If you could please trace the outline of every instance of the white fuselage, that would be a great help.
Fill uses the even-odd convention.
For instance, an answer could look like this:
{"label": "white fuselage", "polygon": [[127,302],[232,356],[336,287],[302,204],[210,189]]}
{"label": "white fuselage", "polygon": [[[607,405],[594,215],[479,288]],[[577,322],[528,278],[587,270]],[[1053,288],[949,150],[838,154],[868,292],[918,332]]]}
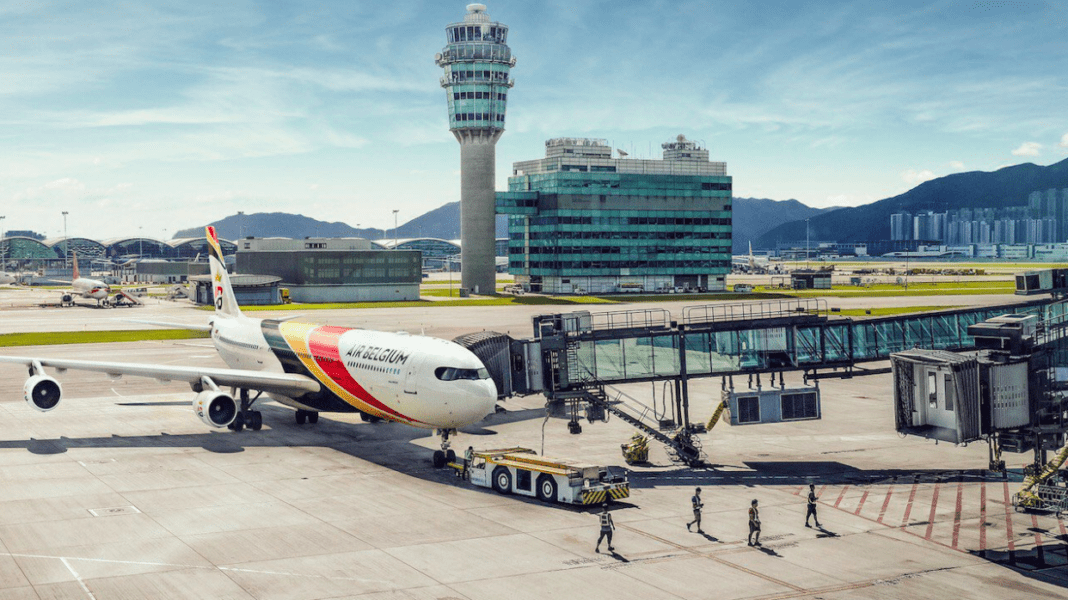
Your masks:
{"label": "white fuselage", "polygon": [[298,372],[316,379],[324,388],[323,394],[296,398],[271,396],[287,404],[311,410],[359,412],[424,428],[453,429],[479,421],[496,410],[497,390],[480,360],[467,349],[452,342],[430,337],[291,322],[261,321],[257,319],[215,317],[211,338],[224,361],[233,369]]}
{"label": "white fuselage", "polygon": [[106,299],[111,291],[110,286],[101,281],[87,278],[79,278],[72,281],[72,289],[73,293],[82,297],[100,300]]}
{"label": "white fuselage", "polygon": [[11,284],[15,283],[16,280],[14,276],[8,273],[0,272],[0,285],[4,285]]}

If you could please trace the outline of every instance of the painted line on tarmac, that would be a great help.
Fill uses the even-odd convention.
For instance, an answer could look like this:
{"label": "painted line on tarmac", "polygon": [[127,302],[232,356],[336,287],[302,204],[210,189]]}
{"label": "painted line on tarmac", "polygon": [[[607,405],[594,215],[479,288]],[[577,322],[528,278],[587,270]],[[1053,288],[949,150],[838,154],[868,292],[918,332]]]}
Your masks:
{"label": "painted line on tarmac", "polygon": [[1039,530],[1037,518],[1037,514],[1031,513],[1032,529],[1034,533],[1036,547],[1042,547],[1043,539]]}
{"label": "painted line on tarmac", "polygon": [[914,480],[901,523],[901,527],[903,528],[907,527],[911,513],[918,485],[918,481],[914,479]]}
{"label": "painted line on tarmac", "polygon": [[980,501],[980,518],[979,541],[979,551],[985,552],[986,548],[987,506],[986,508],[987,497],[985,481],[981,482]]}
{"label": "painted line on tarmac", "polygon": [[60,559],[64,565],[76,580],[91,600],[96,600],[94,594],[91,592],[86,584],[79,575],[73,568],[65,557]]}
{"label": "painted line on tarmac", "polygon": [[886,496],[881,507],[879,515],[877,521],[877,523],[883,524],[883,520],[887,511],[888,507],[893,491],[894,486],[892,483],[887,490]]}
{"label": "painted line on tarmac", "polygon": [[869,490],[865,490],[858,504],[858,505],[853,514],[855,515],[859,515],[862,509],[869,494]]}
{"label": "painted line on tarmac", "polygon": [[932,537],[940,489],[942,484],[943,483],[939,482],[935,484],[927,527],[924,538],[926,540],[930,540]]}
{"label": "painted line on tarmac", "polygon": [[847,483],[842,489],[838,497],[833,506],[834,508],[838,508],[843,499],[846,492],[850,487]]}
{"label": "painted line on tarmac", "polygon": [[4,553],[0,552],[0,556],[9,556],[15,558],[28,558],[57,560],[63,563],[90,596],[95,598],[69,562],[79,561],[108,564],[168,567],[183,569],[216,570],[220,571],[293,577],[311,578],[335,581],[345,581],[380,584],[388,584],[389,582],[382,580],[354,577],[342,577],[289,572],[284,572],[213,565],[196,565],[160,562],[110,559],[16,553]]}
{"label": "painted line on tarmac", "polygon": [[957,488],[956,505],[954,516],[954,520],[952,540],[952,548],[958,548],[959,536],[961,525],[962,506],[963,496],[963,480],[959,480]]}
{"label": "painted line on tarmac", "polygon": [[1010,552],[1015,552],[1015,544],[1010,510],[1012,505],[1011,504],[1008,486],[1008,481],[1003,481],[1006,528],[1007,547]]}

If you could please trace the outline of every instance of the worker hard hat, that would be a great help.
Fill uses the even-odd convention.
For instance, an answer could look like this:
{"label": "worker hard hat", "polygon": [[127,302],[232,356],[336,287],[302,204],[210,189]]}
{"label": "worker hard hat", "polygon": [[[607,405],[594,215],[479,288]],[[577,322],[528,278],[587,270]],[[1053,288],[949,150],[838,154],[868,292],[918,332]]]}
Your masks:
{"label": "worker hard hat", "polygon": [[606,502],[602,504],[602,508],[606,510],[607,510],[609,506],[610,505]]}
{"label": "worker hard hat", "polygon": [[753,499],[752,502],[753,505],[755,505],[759,502],[758,501],[757,499]]}

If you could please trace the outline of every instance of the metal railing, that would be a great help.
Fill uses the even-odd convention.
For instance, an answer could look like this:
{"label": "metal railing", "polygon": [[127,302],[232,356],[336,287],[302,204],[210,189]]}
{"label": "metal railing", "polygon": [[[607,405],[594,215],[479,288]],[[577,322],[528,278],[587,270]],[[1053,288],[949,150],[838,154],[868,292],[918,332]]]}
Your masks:
{"label": "metal railing", "polygon": [[615,311],[591,313],[591,325],[594,330],[627,329],[632,328],[667,328],[671,321],[670,312],[664,309],[636,309],[638,310]]}
{"label": "metal railing", "polygon": [[701,305],[685,307],[683,311],[683,323],[690,325],[717,322],[779,318],[803,315],[826,315],[828,311],[826,299],[792,299],[755,302]]}

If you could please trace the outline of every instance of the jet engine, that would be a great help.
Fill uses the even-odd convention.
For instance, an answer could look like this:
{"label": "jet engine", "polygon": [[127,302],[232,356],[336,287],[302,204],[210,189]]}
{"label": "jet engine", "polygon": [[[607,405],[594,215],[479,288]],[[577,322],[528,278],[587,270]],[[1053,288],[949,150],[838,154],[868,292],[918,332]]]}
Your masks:
{"label": "jet engine", "polygon": [[234,420],[238,412],[237,404],[233,397],[226,393],[216,390],[206,390],[197,394],[193,404],[196,415],[206,424],[212,427],[223,428],[231,424]]}
{"label": "jet engine", "polygon": [[24,399],[36,410],[42,412],[50,411],[58,405],[62,395],[60,383],[55,379],[46,375],[37,374],[30,377],[24,385]]}

